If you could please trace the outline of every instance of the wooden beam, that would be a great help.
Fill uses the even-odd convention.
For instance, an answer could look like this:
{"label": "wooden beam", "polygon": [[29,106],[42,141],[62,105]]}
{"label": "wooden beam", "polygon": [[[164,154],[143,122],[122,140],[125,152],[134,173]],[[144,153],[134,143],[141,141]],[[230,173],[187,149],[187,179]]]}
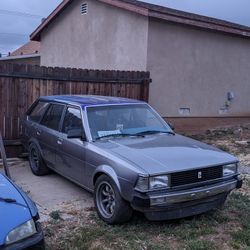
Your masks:
{"label": "wooden beam", "polygon": [[1,133],[0,134],[0,152],[2,159],[5,173],[7,177],[11,178],[7,162],[6,154],[3,142],[3,139]]}

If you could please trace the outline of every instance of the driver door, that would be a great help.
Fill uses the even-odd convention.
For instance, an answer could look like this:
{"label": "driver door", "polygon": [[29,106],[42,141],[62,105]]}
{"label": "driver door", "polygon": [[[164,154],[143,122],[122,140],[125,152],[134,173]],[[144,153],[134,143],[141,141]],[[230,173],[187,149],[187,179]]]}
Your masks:
{"label": "driver door", "polygon": [[80,129],[84,132],[81,112],[80,108],[72,106],[68,106],[65,113],[63,120],[62,126],[59,137],[57,142],[58,144],[58,151],[56,155],[56,169],[66,177],[71,179],[79,184],[84,186],[85,164],[85,146],[86,142],[79,138],[71,139],[67,138],[68,131],[74,129]]}

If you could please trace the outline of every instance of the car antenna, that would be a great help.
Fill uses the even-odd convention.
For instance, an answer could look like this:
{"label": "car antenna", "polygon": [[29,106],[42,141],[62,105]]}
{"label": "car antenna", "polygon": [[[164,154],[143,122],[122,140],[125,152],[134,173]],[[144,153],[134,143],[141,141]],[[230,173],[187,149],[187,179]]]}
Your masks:
{"label": "car antenna", "polygon": [[11,178],[8,165],[7,161],[6,154],[4,146],[3,139],[0,131],[0,153],[2,160],[4,168],[5,173],[7,177],[11,179]]}

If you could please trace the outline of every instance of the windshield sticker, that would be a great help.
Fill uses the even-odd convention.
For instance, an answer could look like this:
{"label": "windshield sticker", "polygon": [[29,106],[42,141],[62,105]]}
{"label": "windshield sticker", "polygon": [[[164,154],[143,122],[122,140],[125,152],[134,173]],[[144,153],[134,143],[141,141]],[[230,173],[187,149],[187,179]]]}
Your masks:
{"label": "windshield sticker", "polygon": [[119,130],[113,130],[111,131],[98,131],[98,136],[101,137],[112,135],[119,134],[121,134],[121,131]]}
{"label": "windshield sticker", "polygon": [[116,127],[117,130],[123,130],[124,125],[122,124],[117,124]]}

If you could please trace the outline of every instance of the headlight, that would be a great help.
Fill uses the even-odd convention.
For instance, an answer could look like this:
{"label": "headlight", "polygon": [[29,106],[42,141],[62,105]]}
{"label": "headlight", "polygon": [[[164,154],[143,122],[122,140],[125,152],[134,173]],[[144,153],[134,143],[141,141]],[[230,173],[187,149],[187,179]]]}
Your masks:
{"label": "headlight", "polygon": [[146,177],[139,176],[141,177],[139,177],[136,185],[136,189],[141,190],[139,191],[144,191],[158,189],[165,188],[169,187],[169,176],[167,175],[160,175],[162,176]]}
{"label": "headlight", "polygon": [[18,227],[13,230],[7,235],[6,240],[6,245],[11,244],[18,241],[22,240],[31,236],[37,232],[36,229],[35,224],[32,218],[31,220],[30,220]]}
{"label": "headlight", "polygon": [[223,168],[223,176],[225,177],[231,175],[233,175],[237,173],[237,164],[230,164],[228,165],[224,165]]}
{"label": "headlight", "polygon": [[160,176],[150,177],[149,182],[149,187],[150,189],[154,189],[167,188],[169,185],[169,179],[168,175],[164,175]]}

